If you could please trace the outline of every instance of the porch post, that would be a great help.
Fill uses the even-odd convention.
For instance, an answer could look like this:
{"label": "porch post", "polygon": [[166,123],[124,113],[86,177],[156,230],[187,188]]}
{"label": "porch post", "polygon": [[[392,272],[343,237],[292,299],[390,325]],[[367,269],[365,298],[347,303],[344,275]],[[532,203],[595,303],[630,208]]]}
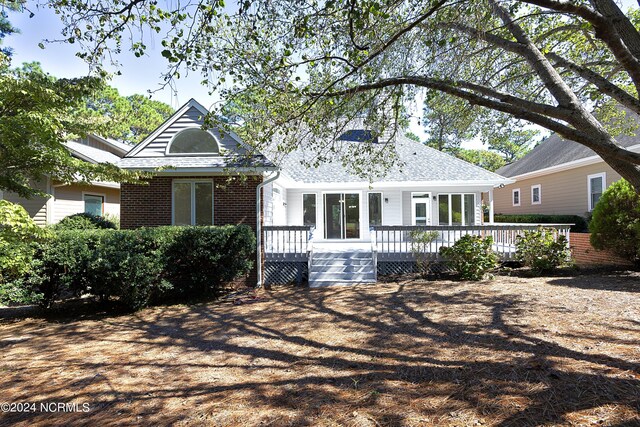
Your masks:
{"label": "porch post", "polygon": [[489,191],[489,223],[492,224],[494,223],[494,190],[492,187]]}

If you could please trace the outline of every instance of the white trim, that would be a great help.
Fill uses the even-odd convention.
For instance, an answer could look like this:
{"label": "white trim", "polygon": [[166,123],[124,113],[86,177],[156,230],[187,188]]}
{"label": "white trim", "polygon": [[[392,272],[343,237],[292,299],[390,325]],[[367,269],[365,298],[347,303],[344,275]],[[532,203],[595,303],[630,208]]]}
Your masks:
{"label": "white trim", "polygon": [[[415,226],[416,224],[416,218],[415,205],[419,203],[425,203],[426,207],[426,225],[431,225],[433,221],[432,222],[431,204],[432,206],[431,200],[432,192],[410,192],[411,208],[411,224]],[[427,194],[427,197],[418,197],[414,198],[414,194]]]}
{"label": "white trim", "polygon": [[302,225],[306,225],[304,223],[304,196],[307,195],[314,195],[315,197],[315,226],[316,230],[319,224],[318,219],[318,210],[319,205],[318,200],[318,196],[317,192],[303,192],[301,195],[301,202],[302,222],[301,220]]}
{"label": "white trim", "polygon": [[[541,188],[541,184],[536,184],[531,186],[531,204],[533,205],[537,205],[541,204],[542,197]],[[538,202],[534,201],[534,189],[537,188],[538,190]]]}
{"label": "white trim", "polygon": [[473,220],[476,224],[476,218],[477,204],[478,198],[475,196],[478,194],[469,192],[465,193],[450,193],[444,192],[442,193],[437,193],[436,197],[436,201],[438,208],[438,225],[442,225],[440,219],[439,215],[440,215],[439,209],[440,197],[442,195],[448,196],[447,200],[448,206],[448,224],[443,225],[453,225],[452,195],[457,195],[461,196],[461,225],[466,225],[465,208],[465,195],[473,195]]}
{"label": "white trim", "polygon": [[105,212],[105,206],[107,202],[107,197],[105,193],[94,192],[90,191],[82,191],[83,210],[86,214],[86,205],[85,196],[91,196],[102,197],[102,212],[101,216],[104,216]]}
{"label": "white trim", "polygon": [[153,132],[148,136],[132,150],[127,153],[125,157],[133,157],[145,148],[171,125],[177,121],[186,111],[192,107],[194,107],[204,115],[209,114],[208,110],[194,99],[192,98],[179,109]]}
{"label": "white trim", "polygon": [[[604,162],[600,156],[595,155],[552,166],[510,177],[508,179],[514,180],[527,179],[545,175],[551,173],[563,171],[599,163],[600,162]],[[624,149],[634,152],[640,152],[640,144],[636,144],[625,148]]]}
{"label": "white trim", "polygon": [[[511,198],[512,206],[517,207],[517,206],[521,206],[522,198],[522,196],[520,188],[515,188],[517,189],[512,189],[512,196]],[[514,196],[517,191],[518,195],[518,202],[517,205],[514,201]]]}
{"label": "white trim", "polygon": [[174,184],[184,182],[191,184],[191,201],[191,223],[190,225],[194,226],[196,221],[195,220],[195,183],[211,183],[212,187],[212,212],[211,225],[214,225],[215,211],[214,213],[215,207],[214,180],[212,179],[202,178],[204,179],[173,179],[171,185],[171,224],[175,226],[175,188]]}
{"label": "white trim", "polygon": [[381,216],[380,221],[380,225],[384,225],[384,193],[381,191],[377,191],[373,190],[375,191],[368,191],[367,194],[367,202],[366,219],[367,219],[366,223],[367,227],[371,227],[370,222],[370,213],[369,202],[370,204],[369,194],[380,194],[380,203],[381,201],[380,210],[380,214]]}
{"label": "white trim", "polygon": [[591,198],[592,194],[591,179],[601,177],[602,179],[602,192],[603,194],[607,187],[606,178],[606,172],[602,172],[600,173],[592,174],[587,176],[587,185],[588,189],[587,198],[587,208],[588,208],[587,212],[591,212],[593,210],[594,206],[591,205]]}
{"label": "white trim", "polygon": [[[511,184],[516,181],[511,179],[497,180],[471,180],[449,181],[396,181],[374,182],[372,185],[369,181],[351,182],[323,182],[305,183],[286,178],[282,181],[284,186],[291,190],[311,190],[313,189],[321,191],[329,186],[337,191],[348,190],[355,188],[367,189],[372,187],[376,190],[391,189],[397,189],[401,188],[404,192],[408,189],[413,189],[418,192],[420,188],[429,187],[476,187],[472,191],[486,191],[501,184]],[[138,171],[144,169],[134,168]]]}
{"label": "white trim", "polygon": [[180,168],[168,166],[148,167],[128,167],[120,166],[121,169],[139,171],[154,172],[156,176],[164,176],[192,174],[195,176],[202,175],[203,173],[210,174],[215,174],[227,176],[232,175],[254,175],[259,176],[263,174],[263,172],[274,172],[279,170],[279,168],[275,166],[263,167],[265,166],[255,167],[206,167],[200,168],[194,167],[184,168]]}
{"label": "white trim", "polygon": [[[189,126],[179,131],[174,135],[172,137],[165,147],[165,156],[174,157],[202,156],[220,156],[221,151],[221,147],[220,142],[214,134],[208,130],[204,130],[199,126]],[[213,139],[215,143],[217,148],[217,152],[178,153],[170,153],[170,149],[175,140],[178,136],[186,131],[195,130],[193,129],[202,131],[210,135]]]}
{"label": "white trim", "polygon": [[[322,235],[324,240],[349,241],[354,241],[363,240],[364,231],[362,202],[363,198],[363,190],[348,190],[340,191],[328,190],[321,192],[322,200],[322,207],[323,223],[324,229]],[[326,214],[325,198],[326,194],[337,194],[342,195],[353,194],[357,194],[359,198],[359,216],[358,220],[359,224],[359,237],[355,238],[347,238],[345,234],[345,238],[332,239],[326,238],[327,225]],[[346,227],[342,223],[343,219],[341,216],[341,225],[343,230],[346,234]],[[367,223],[367,231],[368,229],[368,221]]]}

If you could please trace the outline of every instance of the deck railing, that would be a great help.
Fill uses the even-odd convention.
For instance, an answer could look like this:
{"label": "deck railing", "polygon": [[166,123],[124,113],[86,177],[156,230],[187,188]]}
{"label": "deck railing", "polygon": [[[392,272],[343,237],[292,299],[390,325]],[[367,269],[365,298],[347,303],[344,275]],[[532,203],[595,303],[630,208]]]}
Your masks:
{"label": "deck railing", "polygon": [[[494,243],[493,248],[504,261],[515,258],[517,236],[526,230],[536,230],[541,224],[501,224],[489,224],[465,226],[460,225],[424,226],[375,226],[371,228],[372,241],[376,242],[377,260],[408,260],[413,258],[412,250],[414,243],[411,237],[411,233],[417,231],[436,231],[438,235],[426,248],[422,247],[421,252],[427,252],[433,260],[439,257],[439,249],[444,246],[451,246],[464,235],[470,234],[484,237],[489,236],[493,237]],[[563,235],[569,240],[571,224],[542,224],[542,226],[555,229],[556,236]]]}
{"label": "deck railing", "polygon": [[263,226],[264,253],[267,260],[281,259],[294,260],[292,259],[306,260],[312,247],[311,243],[314,227],[308,226]]}

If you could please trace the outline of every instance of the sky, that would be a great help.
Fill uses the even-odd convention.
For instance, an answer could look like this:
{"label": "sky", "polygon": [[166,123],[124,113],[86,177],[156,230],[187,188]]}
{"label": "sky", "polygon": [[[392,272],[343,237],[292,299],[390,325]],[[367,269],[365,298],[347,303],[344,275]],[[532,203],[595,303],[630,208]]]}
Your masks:
{"label": "sky", "polygon": [[[85,62],[75,56],[78,46],[64,43],[45,43],[45,50],[37,46],[44,40],[54,40],[60,38],[62,24],[58,16],[47,7],[31,8],[35,15],[30,19],[28,13],[9,13],[11,24],[20,29],[20,33],[8,36],[3,43],[14,50],[12,62],[15,66],[25,62],[39,61],[45,71],[56,77],[76,77],[88,74],[89,68]],[[153,91],[152,98],[166,103],[177,109],[192,97],[205,106],[211,106],[217,99],[209,95],[206,88],[200,84],[201,75],[197,73],[184,75],[176,81],[175,91],[167,87],[158,91],[162,82],[160,76],[167,63],[160,53],[162,49],[159,38],[149,38],[147,42],[147,55],[137,58],[130,52],[126,51],[118,56],[122,75],[114,75],[110,84],[118,89],[121,95],[130,95],[136,93],[145,94],[149,90]],[[416,99],[415,105],[407,106],[412,116],[409,130],[425,140],[427,136],[419,122],[422,112],[422,99]],[[463,148],[475,149],[484,148],[478,139],[463,142]],[[625,0],[621,2],[624,9],[638,4],[633,0]]]}

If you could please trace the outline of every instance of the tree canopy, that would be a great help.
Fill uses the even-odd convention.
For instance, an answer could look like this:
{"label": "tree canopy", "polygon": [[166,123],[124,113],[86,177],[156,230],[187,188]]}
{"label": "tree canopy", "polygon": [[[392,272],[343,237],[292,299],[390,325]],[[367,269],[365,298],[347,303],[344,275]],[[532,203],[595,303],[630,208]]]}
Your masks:
{"label": "tree canopy", "polygon": [[[390,2],[375,0],[245,0],[231,11],[219,0],[163,5],[147,0],[57,0],[47,3],[62,15],[67,41],[80,43],[82,57],[96,65],[128,44],[137,56],[145,52],[145,31],[164,32],[162,55],[168,59],[167,80],[178,75],[185,68],[203,73],[203,80],[229,102],[251,90],[263,102],[250,112],[248,131],[256,142],[271,140],[276,133],[284,151],[303,141],[319,152],[335,149],[330,142],[348,119],[359,118],[373,131],[382,135],[393,135],[406,122],[405,109],[418,92],[443,93],[482,110],[479,120],[498,114],[533,123],[590,147],[637,189],[640,189],[640,154],[622,148],[615,140],[617,130],[607,122],[598,119],[597,112],[607,110],[606,116],[626,113],[618,107],[640,114],[640,38],[637,8],[624,13],[613,0],[533,0],[511,1],[483,0],[409,0]],[[345,153],[358,158],[379,149],[380,144],[364,146],[355,153]],[[312,134],[314,138],[302,138],[301,133]]]}

